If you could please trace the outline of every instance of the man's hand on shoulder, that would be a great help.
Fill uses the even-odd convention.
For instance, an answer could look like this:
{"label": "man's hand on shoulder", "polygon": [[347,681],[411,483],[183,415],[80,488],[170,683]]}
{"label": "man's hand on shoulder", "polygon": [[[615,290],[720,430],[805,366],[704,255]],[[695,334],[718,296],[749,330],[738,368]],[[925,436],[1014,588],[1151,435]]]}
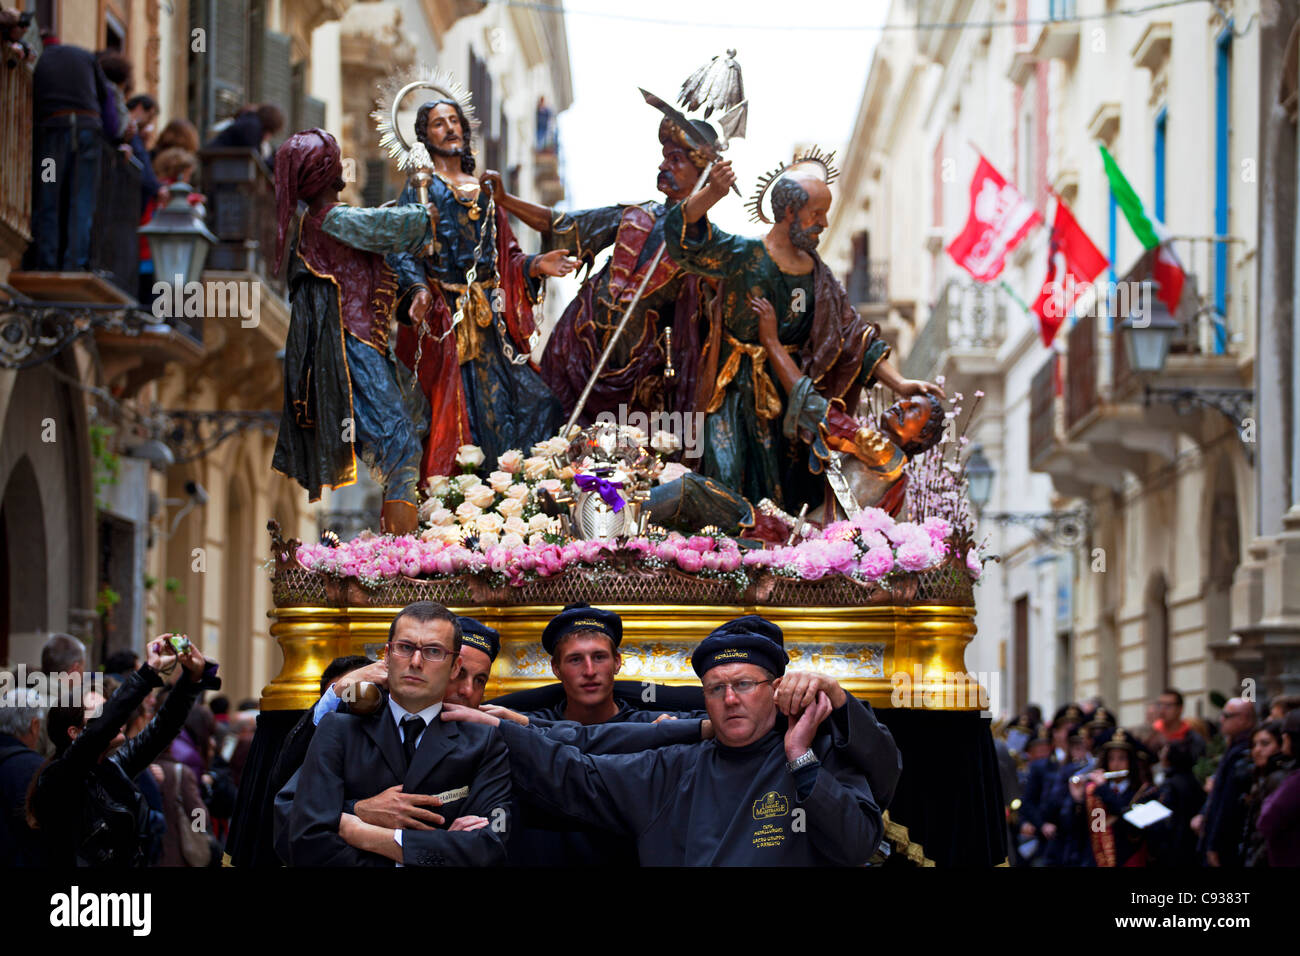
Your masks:
{"label": "man's hand on shoulder", "polygon": [[497,727],[501,722],[501,718],[477,709],[457,704],[445,703],[440,713],[440,718],[445,721],[455,721],[484,724]]}
{"label": "man's hand on shoulder", "polygon": [[813,672],[788,671],[784,676],[776,679],[773,683],[776,704],[781,713],[789,717],[801,714],[814,703],[819,693],[825,693],[833,709],[838,709],[846,703],[848,695],[836,680],[826,675]]}
{"label": "man's hand on shoulder", "polygon": [[831,712],[832,708],[831,702],[825,693],[819,692],[813,704],[804,710],[797,720],[791,722],[785,736],[785,749],[788,761],[796,760],[810,749],[819,726]]}
{"label": "man's hand on shoulder", "polygon": [[340,700],[350,702],[355,700],[357,686],[362,682],[371,682],[387,689],[389,676],[386,663],[382,661],[377,661],[339,677],[332,685],[335,694]]}
{"label": "man's hand on shoulder", "polygon": [[428,808],[441,807],[441,802],[436,796],[417,793],[405,793],[400,783],[385,790],[373,797],[356,801],[355,814],[364,822],[393,830],[400,829],[429,830],[445,822],[445,818]]}

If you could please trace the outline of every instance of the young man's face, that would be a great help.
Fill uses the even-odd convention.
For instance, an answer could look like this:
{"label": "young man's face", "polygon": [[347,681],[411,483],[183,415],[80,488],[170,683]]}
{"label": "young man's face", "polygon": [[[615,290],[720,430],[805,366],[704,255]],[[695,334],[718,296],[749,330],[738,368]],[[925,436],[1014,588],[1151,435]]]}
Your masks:
{"label": "young man's face", "polygon": [[612,640],[601,631],[578,631],[564,637],[560,642],[552,659],[552,670],[563,686],[567,701],[586,707],[598,706],[612,698],[614,678],[621,667],[621,655],[614,649]]}
{"label": "young man's face", "polygon": [[1162,721],[1166,729],[1173,729],[1178,723],[1181,717],[1182,706],[1174,696],[1162,694],[1158,699],[1156,705],[1157,715]]}
{"label": "young man's face", "polygon": [[[762,668],[752,664],[737,663],[714,667],[707,671],[702,678],[707,711],[719,743],[734,747],[747,745],[762,736],[774,725],[776,713],[775,700],[769,676]],[[739,693],[734,686],[743,681],[753,682],[755,686],[746,693]]]}
{"label": "young man's face", "polygon": [[[418,621],[408,616],[399,620],[385,658],[388,667],[390,696],[409,713],[415,713],[443,700],[457,659],[454,648],[454,628],[450,621],[442,620]],[[423,648],[440,648],[443,659],[435,662],[424,658]]]}
{"label": "young man's face", "polygon": [[445,700],[449,703],[459,704],[473,708],[478,708],[482,700],[491,673],[492,661],[487,653],[463,643],[457,663],[446,692]]}

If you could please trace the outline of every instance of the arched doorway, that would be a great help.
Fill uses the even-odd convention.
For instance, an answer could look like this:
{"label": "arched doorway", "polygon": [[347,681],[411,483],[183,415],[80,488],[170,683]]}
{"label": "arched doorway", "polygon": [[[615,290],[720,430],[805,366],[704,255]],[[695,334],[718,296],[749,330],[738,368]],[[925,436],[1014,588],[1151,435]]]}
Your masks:
{"label": "arched doorway", "polygon": [[0,662],[10,662],[10,635],[35,634],[49,630],[48,557],[41,487],[30,458],[24,455],[10,473],[0,504],[0,584]]}

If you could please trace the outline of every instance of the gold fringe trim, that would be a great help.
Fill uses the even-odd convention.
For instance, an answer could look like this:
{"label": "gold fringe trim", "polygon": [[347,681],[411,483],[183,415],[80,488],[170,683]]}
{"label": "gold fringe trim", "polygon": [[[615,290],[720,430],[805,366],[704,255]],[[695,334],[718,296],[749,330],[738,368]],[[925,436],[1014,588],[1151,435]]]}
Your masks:
{"label": "gold fringe trim", "polygon": [[882,815],[885,836],[893,846],[896,851],[902,852],[907,860],[913,864],[922,867],[935,867],[935,862],[924,855],[923,845],[911,841],[908,828],[892,821],[887,810]]}

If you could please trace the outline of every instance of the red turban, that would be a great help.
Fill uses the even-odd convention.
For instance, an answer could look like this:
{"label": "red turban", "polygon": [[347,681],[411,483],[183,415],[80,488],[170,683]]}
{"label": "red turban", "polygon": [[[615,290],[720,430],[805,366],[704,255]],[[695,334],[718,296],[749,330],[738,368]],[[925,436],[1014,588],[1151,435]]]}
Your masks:
{"label": "red turban", "polygon": [[334,137],[326,131],[317,128],[296,133],[290,137],[275,151],[275,183],[277,220],[276,271],[280,268],[290,221],[295,213],[300,200],[309,200],[323,189],[330,187],[342,179],[342,166],[340,149]]}

